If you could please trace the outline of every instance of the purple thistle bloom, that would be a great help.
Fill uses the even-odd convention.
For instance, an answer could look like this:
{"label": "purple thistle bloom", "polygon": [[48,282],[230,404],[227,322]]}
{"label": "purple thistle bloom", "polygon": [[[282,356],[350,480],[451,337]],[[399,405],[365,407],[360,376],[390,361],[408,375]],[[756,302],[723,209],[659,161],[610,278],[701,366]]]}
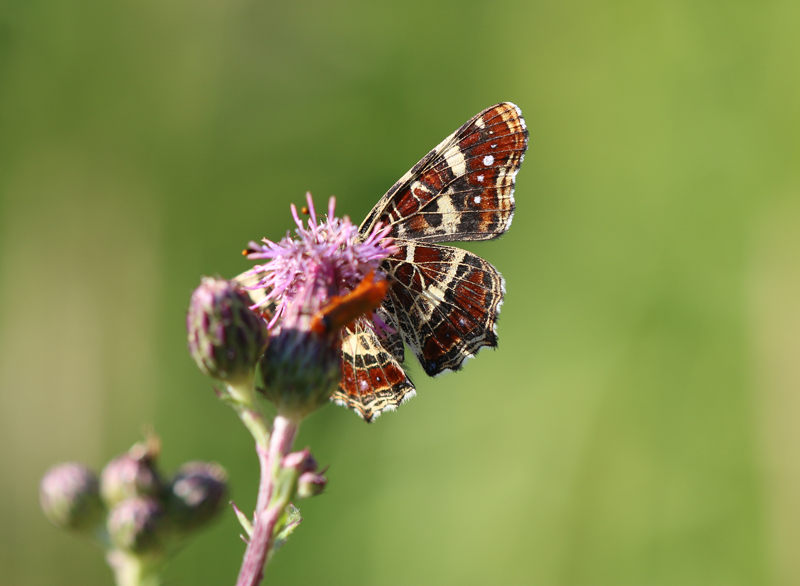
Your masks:
{"label": "purple thistle bloom", "polygon": [[377,273],[381,261],[399,251],[389,236],[390,226],[378,226],[363,241],[359,236],[358,228],[346,216],[340,219],[335,216],[335,197],[330,197],[327,217],[317,222],[312,198],[309,192],[307,198],[310,217],[305,227],[293,203],[290,209],[297,226],[295,239],[289,233],[277,243],[263,238],[263,244],[250,243],[247,258],[252,259],[269,259],[267,263],[256,266],[244,275],[258,278],[258,284],[246,288],[250,290],[263,290],[267,295],[253,307],[275,304],[275,310],[268,327],[295,327],[306,329],[309,318],[333,298],[350,292],[371,272]]}

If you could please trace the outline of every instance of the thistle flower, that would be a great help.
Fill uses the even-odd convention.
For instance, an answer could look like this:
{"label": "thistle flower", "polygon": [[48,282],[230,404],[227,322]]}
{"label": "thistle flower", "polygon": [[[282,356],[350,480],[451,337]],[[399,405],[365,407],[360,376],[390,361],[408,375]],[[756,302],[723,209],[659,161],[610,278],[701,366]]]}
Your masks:
{"label": "thistle flower", "polygon": [[[271,310],[269,344],[260,363],[267,398],[277,405],[279,414],[298,420],[327,402],[340,381],[340,329],[363,314],[368,314],[371,322],[380,328],[389,329],[374,312],[385,294],[387,285],[379,268],[381,261],[398,251],[391,240],[388,226],[379,226],[363,239],[359,234],[358,228],[346,217],[340,219],[335,216],[335,198],[330,198],[327,216],[321,221],[317,220],[311,195],[306,194],[310,218],[305,226],[293,204],[290,209],[297,226],[294,239],[289,234],[277,243],[264,238],[263,244],[251,242],[246,252],[249,259],[267,259],[267,263],[257,266],[243,275],[244,279],[255,279],[257,284],[246,287],[254,298],[262,297],[254,306]],[[378,284],[349,303],[342,303],[366,281]]]}
{"label": "thistle flower", "polygon": [[357,287],[367,275],[378,271],[381,261],[398,251],[389,235],[389,226],[379,226],[363,240],[359,239],[358,228],[346,216],[340,219],[335,216],[335,197],[330,197],[327,217],[318,223],[310,192],[307,196],[309,216],[307,229],[299,217],[295,205],[291,204],[291,211],[296,224],[296,239],[288,235],[279,242],[263,239],[263,244],[250,243],[247,252],[247,259],[269,259],[268,263],[256,266],[245,274],[259,277],[257,284],[246,288],[252,290],[263,290],[266,294],[255,306],[264,306],[274,302],[276,308],[268,327],[308,327],[307,321],[331,299],[347,294]]}

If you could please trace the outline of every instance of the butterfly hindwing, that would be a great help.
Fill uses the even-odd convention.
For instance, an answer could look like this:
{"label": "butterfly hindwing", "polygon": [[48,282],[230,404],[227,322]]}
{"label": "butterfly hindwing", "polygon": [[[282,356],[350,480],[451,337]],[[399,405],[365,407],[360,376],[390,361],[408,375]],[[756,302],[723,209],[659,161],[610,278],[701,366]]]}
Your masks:
{"label": "butterfly hindwing", "polygon": [[333,393],[332,400],[353,410],[369,423],[383,411],[392,410],[415,395],[414,386],[408,378],[402,366],[404,352],[402,339],[398,333],[387,334],[379,337],[372,326],[362,317],[351,326],[342,330],[342,379],[338,389]]}
{"label": "butterfly hindwing", "polygon": [[433,376],[447,370],[457,370],[482,347],[497,347],[496,323],[505,290],[503,278],[490,263],[467,251],[451,247],[396,240],[401,252],[383,261],[383,265],[391,284],[383,308],[396,319],[403,340],[413,351],[428,375]]}
{"label": "butterfly hindwing", "polygon": [[361,235],[367,235],[378,222],[392,225],[392,237],[430,243],[454,241],[488,240],[503,234],[510,226],[514,209],[513,193],[515,178],[527,148],[528,132],[518,107],[510,103],[501,103],[479,113],[431,151],[392,187],[373,209],[361,226]]}

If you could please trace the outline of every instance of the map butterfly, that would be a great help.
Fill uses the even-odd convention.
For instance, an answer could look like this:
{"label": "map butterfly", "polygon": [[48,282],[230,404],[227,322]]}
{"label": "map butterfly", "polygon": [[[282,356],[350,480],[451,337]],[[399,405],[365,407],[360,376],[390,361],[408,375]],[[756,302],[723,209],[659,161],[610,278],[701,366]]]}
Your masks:
{"label": "map butterfly", "polygon": [[343,331],[342,381],[332,400],[353,410],[367,421],[415,396],[415,388],[402,367],[405,344],[409,346],[428,375],[435,376],[447,370],[457,370],[483,346],[497,346],[496,323],[505,290],[503,278],[492,265],[468,251],[438,244],[443,242],[490,240],[508,231],[514,212],[514,182],[527,146],[528,132],[519,108],[511,103],[500,103],[479,113],[427,154],[384,195],[358,229],[365,236],[378,222],[389,224],[399,252],[383,262],[381,268],[389,282],[388,294],[377,314],[397,332],[380,337],[364,317]]}

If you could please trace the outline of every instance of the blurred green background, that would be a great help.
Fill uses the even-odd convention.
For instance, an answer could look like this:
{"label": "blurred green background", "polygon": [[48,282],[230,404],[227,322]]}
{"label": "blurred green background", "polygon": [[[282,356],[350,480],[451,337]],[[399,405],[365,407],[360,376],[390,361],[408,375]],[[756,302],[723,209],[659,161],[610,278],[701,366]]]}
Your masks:
{"label": "blurred green background", "polygon": [[[388,187],[433,146],[479,110],[506,99],[521,106],[531,132],[529,152],[517,182],[517,211],[511,231],[499,241],[469,246],[503,271],[509,289],[499,328],[500,349],[483,353],[461,372],[430,380],[413,364],[419,397],[369,426],[341,407],[328,406],[305,422],[299,440],[330,466],[328,493],[300,504],[305,522],[267,571],[273,584],[800,585],[800,4],[791,1],[537,2],[271,2],[247,0],[4,0],[0,5],[0,579],[2,585],[111,584],[99,551],[51,527],[37,509],[37,480],[55,462],[76,459],[97,467],[138,440],[144,423],[162,435],[167,471],[190,459],[219,460],[230,472],[235,502],[248,511],[256,501],[257,465],[249,436],[195,368],[186,351],[184,318],[189,296],[203,274],[235,275],[249,267],[239,252],[250,239],[279,238],[291,224],[288,206],[310,189],[320,205],[333,193],[341,211],[359,222]],[[233,584],[243,550],[234,516],[229,512],[170,565],[166,584]]]}

